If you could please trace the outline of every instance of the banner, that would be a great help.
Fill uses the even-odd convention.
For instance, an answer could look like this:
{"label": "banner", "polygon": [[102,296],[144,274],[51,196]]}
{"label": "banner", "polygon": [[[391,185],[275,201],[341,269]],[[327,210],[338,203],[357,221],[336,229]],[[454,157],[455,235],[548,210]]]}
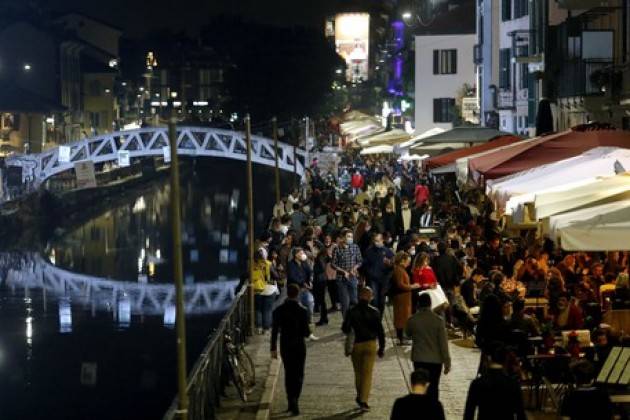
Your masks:
{"label": "banner", "polygon": [[130,152],[127,150],[119,150],[118,153],[118,166],[121,167],[129,167],[130,165]]}
{"label": "banner", "polygon": [[77,189],[87,188],[93,188],[97,186],[95,174],[94,163],[91,161],[81,161],[75,163],[74,166],[76,177]]}

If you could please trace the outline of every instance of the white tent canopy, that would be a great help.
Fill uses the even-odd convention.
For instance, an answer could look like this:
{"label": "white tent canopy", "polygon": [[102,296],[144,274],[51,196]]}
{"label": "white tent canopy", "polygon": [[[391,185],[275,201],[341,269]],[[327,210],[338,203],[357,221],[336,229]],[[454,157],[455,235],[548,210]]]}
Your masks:
{"label": "white tent canopy", "polygon": [[557,214],[597,203],[603,203],[605,199],[612,201],[630,196],[630,173],[625,173],[612,177],[600,179],[594,182],[575,188],[559,192],[553,192],[536,195],[534,203],[536,218],[541,219]]}
{"label": "white tent canopy", "polygon": [[381,154],[392,154],[393,152],[393,146],[389,145],[376,145],[378,146],[374,146],[366,148],[362,150],[361,149],[360,155]]}
{"label": "white tent canopy", "polygon": [[384,131],[374,134],[367,136],[363,136],[357,139],[357,142],[362,146],[367,146],[371,144],[376,144],[383,143],[390,144],[402,142],[407,140],[410,136],[403,130],[397,129],[393,129],[389,131]]}
{"label": "white tent canopy", "polygon": [[559,230],[560,242],[563,249],[571,251],[621,251],[630,250],[630,210],[626,207],[625,209],[619,210],[609,213],[601,214],[591,219],[574,223]]}
{"label": "white tent canopy", "polygon": [[414,154],[410,154],[406,153],[408,154],[401,155],[399,159],[401,161],[420,161],[425,159],[429,157],[428,153],[423,155]]}
{"label": "white tent canopy", "polygon": [[601,177],[610,177],[615,175],[615,163],[619,162],[624,168],[630,169],[630,149],[607,147],[597,147],[581,155],[545,165],[495,180],[487,180],[486,193],[492,198],[497,206],[506,208],[506,213],[510,214],[518,204],[534,201],[534,194],[544,192],[560,191],[590,183]]}
{"label": "white tent canopy", "polygon": [[591,219],[601,217],[605,218],[607,223],[628,220],[630,220],[630,200],[621,200],[605,204],[589,207],[556,215],[549,217],[545,227],[546,232],[552,240],[556,240],[560,230],[570,226],[575,223],[579,223]]}
{"label": "white tent canopy", "polygon": [[424,132],[418,135],[414,136],[409,140],[405,142],[398,145],[397,147],[401,149],[408,149],[412,146],[424,139],[441,133],[447,131],[444,129],[439,127],[435,127]]}

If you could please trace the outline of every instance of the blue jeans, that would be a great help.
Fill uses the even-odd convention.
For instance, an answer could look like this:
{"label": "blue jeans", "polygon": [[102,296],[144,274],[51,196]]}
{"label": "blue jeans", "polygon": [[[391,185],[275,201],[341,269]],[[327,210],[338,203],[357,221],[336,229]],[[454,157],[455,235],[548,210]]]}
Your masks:
{"label": "blue jeans", "polygon": [[355,305],[358,301],[358,280],[355,278],[351,278],[347,280],[345,279],[339,280],[338,278],[337,283],[339,296],[339,300],[341,305],[343,317],[345,318],[346,313],[350,307]]}
{"label": "blue jeans", "polygon": [[382,318],[383,314],[385,305],[385,296],[387,292],[387,285],[383,284],[383,282],[379,280],[375,279],[369,279],[368,283],[373,292],[373,300],[372,304],[378,309]]}
{"label": "blue jeans", "polygon": [[271,328],[272,324],[272,310],[275,297],[274,295],[264,296],[256,293],[255,298],[255,304],[256,326],[258,328],[262,328],[266,330]]}
{"label": "blue jeans", "polygon": [[312,317],[314,311],[314,298],[310,290],[306,289],[301,289],[299,296],[299,300],[302,305],[307,309],[308,315],[308,321],[310,325]]}

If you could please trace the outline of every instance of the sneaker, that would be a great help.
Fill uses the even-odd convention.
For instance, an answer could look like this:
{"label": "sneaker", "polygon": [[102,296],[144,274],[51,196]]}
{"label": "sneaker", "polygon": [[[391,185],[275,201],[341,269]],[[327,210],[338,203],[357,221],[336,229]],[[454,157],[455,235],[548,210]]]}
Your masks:
{"label": "sneaker", "polygon": [[319,339],[320,338],[314,335],[315,334],[310,334],[310,336],[308,338],[309,341],[318,341]]}
{"label": "sneaker", "polygon": [[361,401],[360,406],[361,411],[366,412],[370,411],[370,406],[366,403]]}

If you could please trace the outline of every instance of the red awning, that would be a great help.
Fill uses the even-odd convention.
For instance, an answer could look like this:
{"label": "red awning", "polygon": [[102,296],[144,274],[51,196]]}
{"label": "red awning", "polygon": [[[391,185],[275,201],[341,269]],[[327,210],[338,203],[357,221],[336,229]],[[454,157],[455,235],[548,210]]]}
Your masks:
{"label": "red awning", "polygon": [[481,175],[486,179],[495,179],[546,164],[576,156],[596,147],[604,146],[630,148],[630,134],[626,131],[607,129],[578,131],[574,129],[559,133],[553,134],[520,144],[469,160],[469,169],[474,178],[478,180]]}
{"label": "red awning", "polygon": [[453,163],[455,160],[494,149],[495,148],[504,146],[523,140],[519,137],[510,135],[504,135],[491,140],[486,143],[480,144],[467,148],[455,150],[423,161],[424,170],[430,170]]}

